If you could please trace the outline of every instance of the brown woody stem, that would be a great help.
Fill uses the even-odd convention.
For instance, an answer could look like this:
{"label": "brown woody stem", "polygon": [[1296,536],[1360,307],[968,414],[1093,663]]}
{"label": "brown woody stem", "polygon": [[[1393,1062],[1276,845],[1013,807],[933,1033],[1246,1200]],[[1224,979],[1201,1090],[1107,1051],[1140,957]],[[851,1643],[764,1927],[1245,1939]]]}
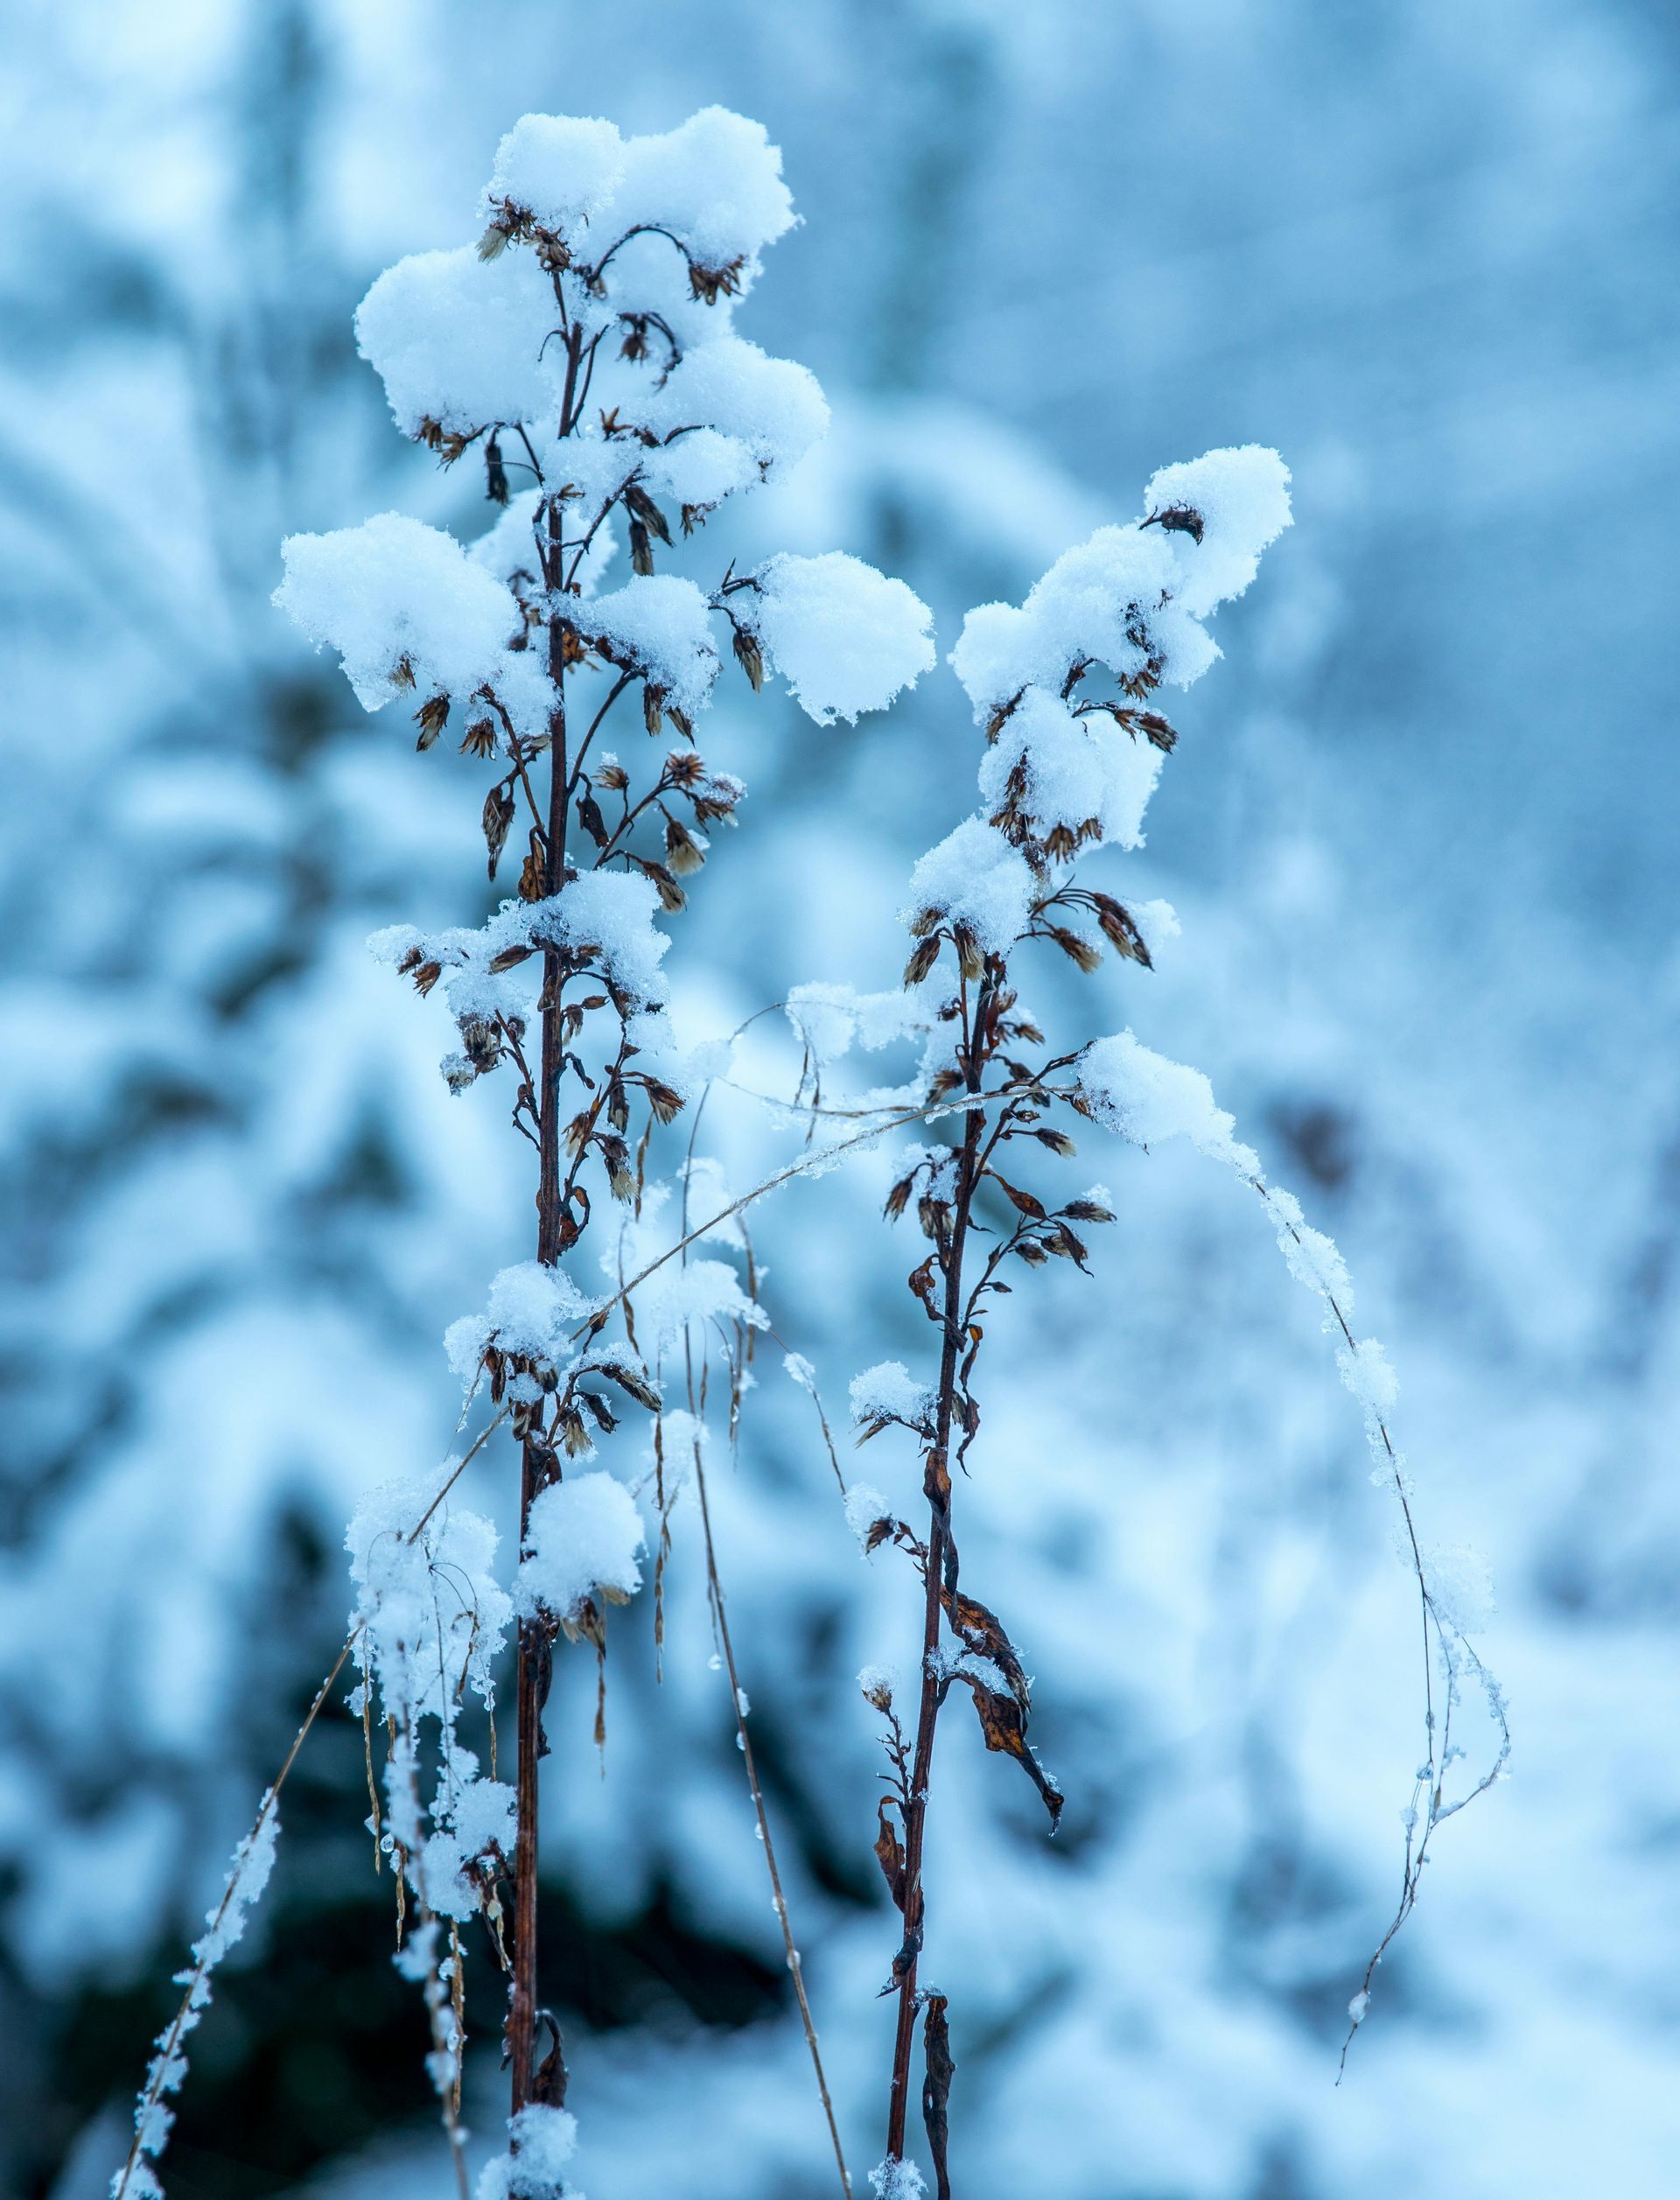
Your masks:
{"label": "brown woody stem", "polygon": [[[920,1698],[912,1776],[903,1807],[905,1851],[902,1952],[895,1969],[899,1996],[886,2147],[888,2158],[903,2157],[918,2003],[917,1980],[925,1909],[922,1876],[924,1839],[935,1729],[946,1691],[937,1667],[942,1632],[942,1596],[948,1571],[955,1587],[956,1550],[951,1533],[949,1454],[964,1327],[962,1266],[973,1200],[980,1181],[984,1114],[976,1109],[966,1115],[953,1195],[951,1234],[943,1258],[942,1338],[934,1440],[926,1456],[924,1488],[931,1513],[925,1568],[926,1594]],[[971,1021],[965,1012],[962,1062],[967,1089],[980,1091],[993,989],[990,977],[981,984]]]}
{"label": "brown woody stem", "polygon": [[[517,1645],[515,1887],[512,1984],[508,2023],[512,2112],[517,2114],[532,2098],[537,2005],[539,1770],[546,1635],[541,1621],[529,1617],[519,1622]],[[562,1248],[564,1209],[560,1166],[561,1113],[558,1098],[565,1054],[561,995],[564,974],[559,952],[551,948],[544,950],[537,1125],[539,1159],[537,1256],[545,1265],[557,1264]],[[549,627],[550,671],[555,698],[550,718],[550,771],[545,887],[551,897],[564,888],[568,781],[563,634],[557,620]],[[542,1450],[536,1437],[527,1437],[522,1451],[520,1548],[527,1539],[530,1508],[538,1488]],[[557,508],[550,512],[551,566],[557,571],[561,557]]]}

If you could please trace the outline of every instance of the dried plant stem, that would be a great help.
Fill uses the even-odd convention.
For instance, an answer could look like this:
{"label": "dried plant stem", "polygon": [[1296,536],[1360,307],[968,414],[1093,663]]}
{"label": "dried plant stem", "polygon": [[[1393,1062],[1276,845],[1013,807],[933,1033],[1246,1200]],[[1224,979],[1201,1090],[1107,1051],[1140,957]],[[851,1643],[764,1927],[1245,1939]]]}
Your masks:
{"label": "dried plant stem", "polygon": [[[1340,2051],[1336,2082],[1340,2085],[1377,1968],[1415,1906],[1432,1839],[1438,1827],[1492,1787],[1502,1776],[1512,1752],[1512,1737],[1502,1690],[1473,1646],[1441,1610],[1431,1589],[1404,1468],[1383,1414],[1372,1408],[1371,1419],[1402,1513],[1411,1567],[1419,1594],[1425,1725],[1425,1759],[1418,1773],[1407,1819],[1402,1888],[1394,1915],[1368,1962]],[[1468,1665],[1480,1687],[1497,1735],[1495,1755],[1488,1769],[1466,1793],[1449,1804],[1445,1800],[1444,1782],[1454,1756],[1451,1733],[1460,1659]],[[1358,1349],[1348,1317],[1333,1292],[1325,1291],[1324,1299],[1349,1353]],[[1436,1709],[1432,1627],[1446,1674],[1446,1699],[1438,1721]],[[1244,1181],[1264,1198],[1268,1191],[1262,1179],[1245,1176]],[[1290,1223],[1289,1234],[1298,1244],[1300,1233]]]}
{"label": "dried plant stem", "polygon": [[[942,1338],[933,1441],[926,1455],[923,1482],[931,1518],[924,1570],[926,1593],[918,1716],[911,1782],[904,1803],[904,1939],[892,1972],[899,1999],[888,2115],[887,2157],[903,2158],[914,2051],[919,1959],[924,1936],[923,1849],[936,1726],[946,1690],[939,1666],[943,1594],[956,1594],[956,1557],[951,1528],[950,1440],[965,1321],[962,1272],[973,1201],[980,1179],[983,1115],[970,1110],[957,1161],[949,1241],[943,1252]],[[987,981],[971,1017],[964,985],[962,1063],[969,1093],[981,1090],[981,1035],[985,1028],[992,987]]]}
{"label": "dried plant stem", "polygon": [[737,1732],[789,1970],[844,2193],[850,2200],[852,2188],[803,1977],[802,1960],[793,1933],[766,1804],[743,1706],[743,1693],[727,1618],[725,1597],[718,1566],[701,1445],[696,1440],[693,1461],[703,1527],[710,1603],[727,1675]]}
{"label": "dried plant stem", "polygon": [[[734,1200],[705,1222],[686,1231],[678,1242],[656,1257],[599,1305],[600,1313],[628,1301],[643,1282],[720,1226],[787,1182],[830,1167],[844,1153],[873,1143],[892,1130],[962,1111],[978,1118],[993,1101],[1006,1103],[1017,1097],[1013,1090],[986,1093],[977,1089],[956,1098],[945,1098],[889,1115],[869,1110],[878,1118],[867,1128],[832,1146],[808,1152]],[[596,1316],[571,1332],[573,1342],[586,1337]]]}
{"label": "dried plant stem", "polygon": [[488,1441],[490,1437],[511,1412],[511,1405],[504,1404],[463,1456],[450,1471],[444,1484],[406,1539],[410,1545],[416,1541],[467,1466]]}
{"label": "dried plant stem", "polygon": [[[186,1993],[154,2057],[148,2083],[136,2107],[135,2136],[122,2167],[113,2183],[111,2200],[124,2200],[140,2157],[143,2135],[163,2096],[164,2077],[177,2059],[194,2003],[212,1964],[212,1958],[203,1956],[186,1976]],[[279,1797],[302,1747],[353,1650],[360,1629],[347,1636],[330,1670],[318,1686],[276,1776],[266,1792],[243,1845],[247,1854],[277,1808]],[[238,1874],[231,1874],[220,1901],[208,1918],[206,1938],[213,1941],[223,1923],[238,1884]]]}
{"label": "dried plant stem", "polygon": [[[513,1971],[506,2039],[511,2067],[511,2112],[516,2116],[532,2099],[537,2005],[539,1769],[549,1641],[542,1622],[528,1616],[518,1623],[515,1777],[516,1812]],[[560,1086],[565,1066],[562,994],[566,972],[561,954],[552,946],[544,951],[541,997],[541,1079],[536,1104],[539,1161],[537,1258],[547,1265],[557,1265],[564,1247],[567,1211],[562,1188]],[[564,892],[570,779],[567,751],[563,626],[557,618],[548,626],[549,673],[555,697],[550,718],[550,779],[543,852],[545,892],[551,898]],[[525,1546],[532,1503],[540,1484],[542,1453],[534,1433],[522,1445],[519,1546]],[[563,438],[570,431],[580,351],[582,328],[567,325],[567,376],[559,423]],[[564,584],[564,548],[558,506],[550,505],[545,577],[551,590]]]}
{"label": "dried plant stem", "polygon": [[[794,1936],[768,1816],[746,1720],[746,1702],[733,1649],[710,1518],[703,1444],[696,1415],[702,1400],[697,1392],[692,1339],[685,1335],[684,1354],[689,1409],[696,1422],[691,1454],[702,1520],[709,1600],[716,1635],[724,1657],[735,1727],[790,1974],[845,2200],[850,2200],[852,2187],[802,1974],[802,1963]],[[699,1125],[710,1092],[709,1085],[693,1115],[688,1144],[688,1163],[692,1168]],[[731,1434],[737,1429],[740,1384],[732,1383]],[[687,1223],[689,1174],[684,1172],[682,1218]],[[745,1333],[744,1355],[750,1352],[751,1331]],[[748,1256],[750,1286],[754,1283],[750,1244]]]}

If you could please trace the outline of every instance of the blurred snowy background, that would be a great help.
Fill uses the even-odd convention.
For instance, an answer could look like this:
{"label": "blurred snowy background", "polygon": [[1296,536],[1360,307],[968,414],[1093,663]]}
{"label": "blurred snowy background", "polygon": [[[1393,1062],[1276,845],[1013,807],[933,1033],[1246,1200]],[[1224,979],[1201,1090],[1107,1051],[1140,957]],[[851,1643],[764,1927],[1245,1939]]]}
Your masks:
{"label": "blurred snowy background", "polygon": [[[965,1570],[1036,1671],[1043,1754],[1070,1794],[1053,1847],[1026,1783],[953,1727],[935,1804],[932,1976],[953,1996],[958,2190],[1079,2200],[1669,2200],[1680,2156],[1680,965],[1675,953],[1680,31],[1658,0],[177,0],[168,10],[10,0],[0,73],[0,586],[6,641],[0,993],[6,1292],[0,1336],[0,2186],[93,2200],[116,2159],[171,1972],[340,1633],[343,1523],[365,1482],[440,1456],[454,1415],[446,1321],[529,1249],[526,1154],[494,1087],[452,1103],[436,1071],[442,1013],[421,1009],[364,953],[371,928],[477,920],[479,774],[417,759],[269,606],[282,536],[395,505],[476,532],[480,485],[395,435],[349,316],[374,273],[401,253],[472,235],[497,135],[522,111],[612,115],[645,130],[716,99],[760,119],[781,147],[805,227],[775,249],[742,331],[818,373],[837,414],[825,453],[753,505],[766,542],[852,550],[905,575],[949,645],[962,609],[1015,598],[1067,543],[1135,508],[1158,465],[1250,439],[1295,469],[1297,525],[1219,627],[1228,659],[1178,711],[1147,851],[1113,869],[1184,925],[1154,977],[1115,966],[1061,990],[1210,1075],[1281,1179],[1339,1240],[1402,1377],[1402,1424],[1429,1533],[1488,1558],[1502,1614],[1485,1640],[1517,1733],[1514,1777],[1446,1832],[1339,2091],[1341,2014],[1398,1890],[1398,1814],[1418,1746],[1415,1610],[1356,1416],[1252,1201],[1193,1156],[1104,1156],[1118,1199],[1097,1277],[1043,1283],[998,1325]],[[549,1991],[567,2023],[592,2200],[819,2194],[823,2139],[706,1631],[691,1523],[674,1557],[671,1648],[656,1693],[645,1629],[618,1633],[604,1781],[592,1753],[594,1670],[566,1665],[549,1823]],[[805,1400],[766,1361],[738,1471],[718,1479],[720,1554],[824,2047],[858,2167],[878,2154],[894,1941],[873,1836],[872,1720],[850,1677],[917,1624],[906,1571],[864,1568],[844,1526]],[[326,1727],[286,1811],[276,1881],[200,2037],[172,2191],[234,2200],[443,2196],[449,2189],[422,2069],[424,2017],[390,1963],[361,1830],[360,1737]],[[818,734],[782,699],[727,681],[704,752],[752,789],[679,928],[672,963],[695,1029],[723,1030],[808,977],[896,982],[908,863],[970,801],[976,736],[943,669],[883,721]],[[858,1367],[914,1356],[926,1333],[901,1286],[917,1254],[868,1221],[870,1169],[781,1195],[760,1219],[778,1334],[816,1361],[831,1414]],[[871,1479],[908,1500],[914,1468],[885,1439]],[[727,1166],[758,1133],[718,1111]]]}

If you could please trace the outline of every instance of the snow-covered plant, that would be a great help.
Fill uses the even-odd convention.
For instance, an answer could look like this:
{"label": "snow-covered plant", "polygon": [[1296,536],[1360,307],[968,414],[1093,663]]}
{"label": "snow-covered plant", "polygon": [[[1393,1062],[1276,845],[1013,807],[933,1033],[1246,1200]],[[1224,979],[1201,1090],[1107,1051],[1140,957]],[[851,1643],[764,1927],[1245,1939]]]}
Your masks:
{"label": "snow-covered plant", "polygon": [[[381,1490],[352,1524],[357,1710],[388,1747],[371,1825],[396,1868],[399,1913],[413,1905],[399,1961],[424,1990],[433,2035],[429,2067],[465,2189],[460,2126],[463,1923],[482,1916],[509,1978],[510,2150],[484,2173],[484,2200],[555,2195],[573,2140],[559,2039],[538,2067],[537,1770],[556,1643],[586,1639],[605,1657],[606,1610],[640,1588],[643,1523],[628,1487],[589,1462],[628,1404],[662,1420],[661,1363],[696,1321],[746,1328],[760,1319],[725,1263],[687,1260],[634,1315],[623,1292],[588,1292],[563,1270],[603,1202],[643,1218],[650,1140],[684,1108],[690,1081],[669,1038],[662,931],[746,791],[693,746],[726,653],[756,690],[775,673],[819,726],[883,707],[934,662],[928,612],[906,587],[847,555],[780,556],[699,581],[662,569],[726,498],[783,476],[825,432],[828,410],[814,377],[735,333],[732,315],[794,214],[777,152],[758,124],[712,107],[667,134],[626,138],[606,121],[528,115],[500,141],[475,242],[405,258],[376,281],[356,316],[360,351],[382,375],[397,425],[451,466],[476,453],[496,519],[473,543],[395,512],[333,533],[290,536],[276,599],[315,643],[335,648],[363,706],[411,705],[421,752],[449,735],[488,768],[481,823],[492,882],[517,829],[516,889],[476,928],[391,928],[371,942],[378,958],[446,1002],[459,1039],[442,1068],[456,1095],[505,1069],[514,1125],[536,1151],[536,1257],[497,1276],[483,1312],[456,1322],[445,1342],[471,1401],[482,1387],[520,1446],[518,1576],[511,1594],[496,1583],[490,1524],[450,1503],[458,1474]],[[496,1776],[494,1658],[516,1623],[516,1746],[510,1780]],[[633,690],[651,752],[612,753],[598,737]],[[622,1286],[632,1231],[602,1232],[602,1265]],[[474,1693],[487,1727],[488,1774],[460,1727]],[[626,550],[629,577],[604,586]]]}
{"label": "snow-covered plant", "polygon": [[[905,918],[915,939],[899,1006],[810,987],[790,1005],[810,1052],[815,1018],[851,1022],[865,1045],[913,1024],[928,1034],[915,1097],[954,1111],[961,1135],[908,1151],[886,1202],[890,1218],[913,1209],[931,1249],[908,1279],[938,1341],[929,1380],[888,1361],[855,1380],[850,1401],[860,1442],[902,1426],[922,1448],[926,1529],[900,1519],[877,1492],[854,1484],[846,1508],[866,1552],[891,1544],[909,1554],[925,1588],[914,1707],[901,1713],[889,1670],[871,1665],[859,1680],[883,1720],[889,1768],[874,1846],[903,1927],[886,1991],[898,1997],[885,2159],[872,2175],[878,2194],[900,2200],[926,2188],[904,2148],[918,2014],[924,2035],[923,2111],[938,2194],[945,2200],[948,2100],[954,2069],[946,1996],[919,1984],[927,1922],[924,1848],[938,1718],[955,1685],[971,1695],[986,1747],[1017,1760],[1034,1783],[1055,1829],[1064,1797],[1027,1738],[1032,1694],[1023,1658],[1001,1618],[974,1594],[960,1570],[953,1492],[984,1425],[976,1369],[996,1301],[1026,1272],[1060,1259],[1087,1269],[1086,1232],[1116,1221],[1115,1196],[1100,1182],[1072,1195],[1034,1184],[1039,1165],[1071,1160],[1082,1120],[1145,1147],[1176,1135],[1235,1170],[1264,1200],[1292,1273],[1322,1300],[1345,1381],[1362,1405],[1377,1472],[1400,1496],[1406,1554],[1422,1597],[1428,1692],[1425,1760],[1408,1819],[1403,1920],[1432,1828],[1470,1797],[1445,1799],[1452,1708],[1465,1672],[1483,1682],[1499,1735],[1495,1777],[1506,1747],[1500,1699],[1413,1531],[1408,1485],[1389,1429],[1395,1382],[1380,1347],[1351,1329],[1352,1294],[1335,1247],[1307,1226],[1293,1197],[1271,1187],[1200,1073],[1153,1054],[1128,1031],[1099,1040],[1047,1038],[1018,991],[1023,952],[1043,942],[1090,974],[1109,949],[1140,970],[1178,925],[1166,904],[1130,905],[1081,876],[1082,861],[1101,847],[1138,848],[1146,805],[1177,734],[1158,706],[1160,689],[1194,683],[1220,654],[1203,621],[1253,580],[1261,554],[1291,522],[1287,472],[1274,452],[1246,446],[1158,472],[1135,527],[1106,527],[1056,561],[1020,605],[990,604],[970,613],[951,659],[985,734],[977,809],[914,866]],[[1349,2010],[1356,2027],[1368,2000],[1369,1972]]]}

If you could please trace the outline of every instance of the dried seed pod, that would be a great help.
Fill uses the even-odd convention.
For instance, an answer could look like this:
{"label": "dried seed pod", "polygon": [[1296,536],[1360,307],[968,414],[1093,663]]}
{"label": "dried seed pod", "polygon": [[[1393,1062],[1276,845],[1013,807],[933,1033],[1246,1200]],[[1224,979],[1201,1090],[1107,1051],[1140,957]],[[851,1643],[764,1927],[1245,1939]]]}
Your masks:
{"label": "dried seed pod", "polygon": [[1018,705],[1025,692],[1024,687],[993,711],[988,719],[985,731],[988,743],[995,743],[1004,725]]}
{"label": "dried seed pod", "polygon": [[648,1411],[658,1412],[662,1403],[660,1394],[640,1371],[624,1363],[601,1363],[597,1372],[618,1384],[637,1403]]}
{"label": "dried seed pod", "polygon": [[764,678],[764,665],[759,644],[755,637],[739,625],[733,627],[733,652],[755,692],[761,692]]}
{"label": "dried seed pod", "polygon": [[895,1220],[900,1217],[905,1210],[914,1182],[914,1174],[895,1183],[890,1189],[883,1210],[886,1218]]}
{"label": "dried seed pod", "polygon": [[602,764],[592,775],[594,786],[604,791],[622,792],[627,788],[630,783],[628,773],[615,760]]}
{"label": "dried seed pod", "polygon": [[1088,1249],[1077,1236],[1064,1222],[1057,1225],[1045,1238],[1045,1249],[1051,1255],[1072,1259],[1078,1267],[1085,1268],[1088,1256]]}
{"label": "dried seed pod", "polygon": [[1083,973],[1089,974],[1101,967],[1101,953],[1092,943],[1067,928],[1053,926],[1049,928],[1049,935]]}
{"label": "dried seed pod", "polygon": [[732,297],[738,294],[745,264],[745,256],[737,256],[723,267],[713,270],[691,258],[688,267],[693,298],[710,305],[715,305],[719,296]]}
{"label": "dried seed pod", "polygon": [[603,1431],[611,1433],[618,1426],[618,1419],[604,1398],[592,1391],[578,1391],[575,1394],[578,1404],[587,1410]]}
{"label": "dried seed pod", "polygon": [[434,746],[446,724],[450,708],[450,700],[446,695],[439,694],[428,699],[415,714],[420,731],[416,747],[423,753]]}
{"label": "dried seed pod", "polygon": [[508,784],[493,787],[486,796],[482,813],[481,821],[487,852],[487,876],[494,880],[515,810],[515,805]]}
{"label": "dried seed pod", "polygon": [[485,1074],[494,1068],[500,1057],[500,1040],[494,1023],[480,1015],[468,1013],[457,1020],[466,1057],[479,1074]]}
{"label": "dried seed pod", "polygon": [[984,975],[984,957],[972,931],[964,924],[959,923],[953,927],[952,937],[956,949],[962,977],[972,983],[979,981]]}
{"label": "dried seed pod", "polygon": [[1112,946],[1123,956],[1146,968],[1153,968],[1147,948],[1130,912],[1111,895],[1094,892],[1091,898],[1097,913],[1099,927]]}
{"label": "dried seed pod", "polygon": [[646,530],[668,547],[671,542],[668,524],[660,507],[640,484],[633,482],[623,491],[624,501],[629,511]]}
{"label": "dried seed pod", "polygon": [[663,727],[665,690],[649,680],[644,683],[642,698],[645,726],[650,736],[659,736]]}
{"label": "dried seed pod", "polygon": [[1138,723],[1152,743],[1165,753],[1171,753],[1177,744],[1178,734],[1167,719],[1154,711],[1142,711],[1136,714]]}
{"label": "dried seed pod", "polygon": [[553,232],[533,225],[531,233],[538,261],[544,271],[552,275],[565,272],[572,264],[572,255],[564,240]]}
{"label": "dried seed pod", "polygon": [[903,982],[906,987],[914,986],[922,982],[933,969],[938,959],[941,944],[940,937],[935,935],[921,941],[914,949],[905,968]]}
{"label": "dried seed pod", "polygon": [[579,824],[598,848],[604,849],[608,845],[610,837],[601,810],[592,794],[586,789],[578,795],[576,807]]}
{"label": "dried seed pod", "polygon": [[662,864],[643,859],[639,865],[643,872],[655,886],[662,909],[668,914],[679,914],[686,906],[686,897],[671,872]]}
{"label": "dried seed pod", "polygon": [[481,717],[468,725],[460,746],[462,753],[470,753],[484,760],[494,753],[496,745],[496,731],[494,722],[487,717]]}
{"label": "dried seed pod", "polygon": [[705,862],[705,851],[700,844],[684,826],[674,818],[666,821],[665,836],[668,865],[671,872],[677,876],[687,876],[698,870]]}
{"label": "dried seed pod", "polygon": [[1150,515],[1142,524],[1145,527],[1158,525],[1166,531],[1180,531],[1190,535],[1199,546],[1202,542],[1204,535],[1204,521],[1201,514],[1191,506],[1173,505]]}
{"label": "dried seed pod", "polygon": [[668,1125],[684,1106],[682,1095],[668,1085],[650,1076],[643,1076],[642,1081],[651,1110],[661,1125]]}
{"label": "dried seed pod", "polygon": [[522,865],[518,887],[519,899],[528,904],[545,899],[547,889],[546,852],[539,831],[534,826],[530,832],[528,851]]}

